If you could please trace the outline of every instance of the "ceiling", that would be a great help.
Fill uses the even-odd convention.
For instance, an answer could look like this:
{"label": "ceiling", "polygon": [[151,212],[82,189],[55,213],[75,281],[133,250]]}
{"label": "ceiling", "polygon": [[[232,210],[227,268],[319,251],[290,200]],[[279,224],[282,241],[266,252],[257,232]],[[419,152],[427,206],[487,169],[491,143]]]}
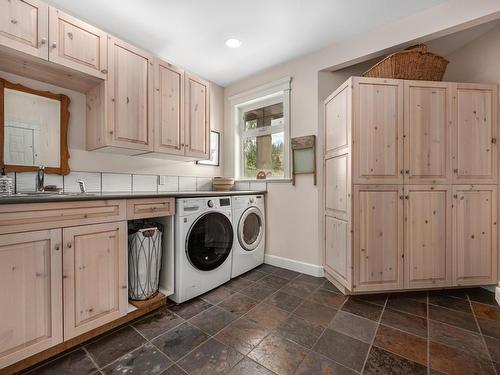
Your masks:
{"label": "ceiling", "polygon": [[[375,28],[383,24],[436,5],[444,0],[256,0],[87,0],[83,1],[65,0],[49,0],[50,3],[106,31],[131,42],[220,85],[225,86],[259,71]],[[226,47],[225,40],[232,37],[240,39],[243,44],[237,50]]]}

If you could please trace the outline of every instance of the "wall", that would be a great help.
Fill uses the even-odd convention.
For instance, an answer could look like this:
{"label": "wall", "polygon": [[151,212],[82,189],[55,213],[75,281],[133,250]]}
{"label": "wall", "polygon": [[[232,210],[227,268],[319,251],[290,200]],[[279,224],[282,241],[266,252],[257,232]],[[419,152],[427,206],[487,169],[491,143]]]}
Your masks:
{"label": "wall", "polygon": [[[318,113],[320,100],[337,84],[338,78],[323,72],[325,70],[335,70],[374,58],[397,47],[430,40],[495,18],[500,17],[500,2],[493,0],[481,0],[472,2],[464,0],[450,0],[435,7],[413,15],[337,44],[270,69],[231,85],[224,90],[224,125],[226,134],[234,133],[234,125],[231,120],[231,109],[227,98],[239,93],[287,76],[292,76],[291,91],[291,137],[318,134],[318,171],[321,171],[322,147],[321,119]],[[297,176],[296,186],[286,183],[267,183],[267,260],[279,264],[313,274],[321,274],[322,252],[321,208],[322,206],[321,175],[317,186],[313,185],[311,176]],[[234,158],[231,137],[227,136],[224,145],[226,157],[224,173],[228,175],[233,174]]]}
{"label": "wall", "polygon": [[[70,156],[69,164],[72,171],[109,172],[163,175],[202,176],[208,177],[221,175],[223,166],[217,167],[197,165],[193,162],[188,162],[128,156],[85,150],[85,96],[80,93],[8,73],[0,71],[0,77],[14,83],[19,83],[34,89],[50,91],[67,95],[71,101],[69,109],[70,115],[68,140]],[[211,83],[211,114],[210,118],[212,129],[221,132],[221,143],[224,139],[223,128],[223,87]],[[221,163],[224,159],[224,150],[221,150]]]}
{"label": "wall", "polygon": [[447,69],[444,79],[446,81],[484,83],[500,83],[500,71],[499,67],[500,55],[500,26],[491,30],[459,49],[446,56],[450,62]]}

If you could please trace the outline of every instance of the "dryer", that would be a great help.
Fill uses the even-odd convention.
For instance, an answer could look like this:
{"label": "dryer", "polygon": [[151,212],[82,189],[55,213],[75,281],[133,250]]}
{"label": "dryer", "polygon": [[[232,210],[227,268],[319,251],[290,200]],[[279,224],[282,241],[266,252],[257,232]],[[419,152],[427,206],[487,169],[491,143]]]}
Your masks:
{"label": "dryer", "polygon": [[264,262],[265,240],[265,204],[263,195],[243,195],[232,197],[234,239],[232,261],[232,266],[231,277],[236,277],[256,267]]}
{"label": "dryer", "polygon": [[204,197],[202,198],[188,198],[176,200],[175,230],[175,279],[174,294],[168,298],[180,303],[195,297],[217,287],[231,279],[232,250],[234,235],[232,220],[231,197]]}

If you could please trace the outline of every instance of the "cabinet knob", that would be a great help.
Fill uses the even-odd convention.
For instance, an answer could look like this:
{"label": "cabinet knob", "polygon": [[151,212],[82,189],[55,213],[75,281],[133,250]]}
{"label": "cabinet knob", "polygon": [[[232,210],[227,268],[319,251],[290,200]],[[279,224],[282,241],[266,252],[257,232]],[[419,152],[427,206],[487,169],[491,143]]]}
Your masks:
{"label": "cabinet knob", "polygon": [[55,42],[53,42],[51,46],[53,47],[51,48],[57,48],[57,43]]}
{"label": "cabinet knob", "polygon": [[103,69],[102,68],[101,73],[106,74],[108,73],[108,70],[107,69]]}
{"label": "cabinet knob", "polygon": [[410,170],[406,170],[405,173],[408,175],[410,172]]}
{"label": "cabinet knob", "polygon": [[45,45],[47,43],[47,39],[46,38],[42,38],[40,41],[41,46],[42,45]]}
{"label": "cabinet knob", "polygon": [[55,245],[55,250],[58,251],[60,250],[60,245],[58,244]]}
{"label": "cabinet knob", "polygon": [[72,244],[70,241],[68,244],[67,242],[67,247],[70,248],[72,248]]}
{"label": "cabinet knob", "polygon": [[458,169],[453,169],[454,174],[455,173],[458,173]]}

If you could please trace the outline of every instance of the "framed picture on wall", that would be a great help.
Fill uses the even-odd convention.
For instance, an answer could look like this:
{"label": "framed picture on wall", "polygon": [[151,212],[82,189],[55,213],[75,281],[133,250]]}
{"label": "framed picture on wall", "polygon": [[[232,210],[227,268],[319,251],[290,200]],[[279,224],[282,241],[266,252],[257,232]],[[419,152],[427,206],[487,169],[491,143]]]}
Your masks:
{"label": "framed picture on wall", "polygon": [[197,161],[196,163],[200,165],[217,166],[221,165],[220,164],[220,133],[216,131],[211,131],[210,134],[210,159],[206,160]]}

